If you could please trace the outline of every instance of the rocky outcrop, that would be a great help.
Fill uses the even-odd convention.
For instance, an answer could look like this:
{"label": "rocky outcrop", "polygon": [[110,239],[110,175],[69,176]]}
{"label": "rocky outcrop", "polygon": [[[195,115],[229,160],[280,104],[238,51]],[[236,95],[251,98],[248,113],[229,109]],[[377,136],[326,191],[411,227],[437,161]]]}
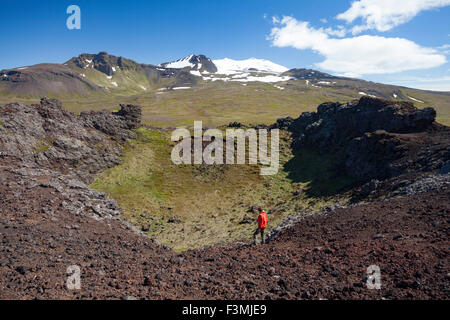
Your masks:
{"label": "rocky outcrop", "polygon": [[[52,200],[45,203],[41,203],[39,208],[40,212],[52,216],[56,216],[58,211],[66,211],[70,214],[77,216],[89,216],[97,220],[102,219],[111,219],[120,220],[120,210],[115,200],[108,198],[102,193],[90,188],[75,175],[71,174],[62,174],[57,171],[45,168],[41,168],[39,165],[31,163],[22,163],[20,167],[8,166],[1,166],[0,173],[5,179],[5,186],[13,191],[13,195],[17,198],[24,198],[26,194],[35,193],[39,190],[50,190],[53,196]],[[57,200],[59,206],[54,206]]]}
{"label": "rocky outcrop", "polygon": [[377,130],[383,130],[394,133],[405,133],[422,131],[435,121],[436,113],[433,108],[418,109],[414,107],[412,103],[406,102],[397,102],[368,97],[363,97],[359,101],[355,101],[344,104],[336,103],[324,103],[319,105],[316,113],[304,113],[290,126],[294,131],[298,132],[299,137],[296,143],[300,146],[311,146],[318,147],[321,152],[325,152],[329,151],[353,138],[358,137],[367,132],[373,132]]}
{"label": "rocky outcrop", "polygon": [[366,180],[368,176],[371,178],[376,177],[380,179],[386,178],[391,175],[397,175],[401,173],[402,168],[394,165],[393,161],[403,156],[407,148],[405,142],[399,137],[382,130],[369,133],[365,133],[360,137],[355,138],[350,141],[343,156],[343,161],[347,172],[360,180]]}
{"label": "rocky outcrop", "polygon": [[65,63],[69,65],[74,65],[82,69],[86,69],[90,68],[95,69],[109,76],[112,76],[117,68],[124,70],[139,70],[143,67],[138,63],[128,59],[111,55],[106,52],[102,51],[97,54],[91,54],[85,53],[73,58]]}
{"label": "rocky outcrop", "polygon": [[18,103],[14,103],[0,107],[0,148],[1,156],[12,158],[23,164],[35,163],[42,167],[52,169],[64,174],[73,174],[79,177],[84,182],[90,181],[95,174],[119,163],[120,149],[120,142],[127,138],[131,138],[135,135],[129,130],[138,127],[141,119],[141,112],[139,107],[124,104],[118,113],[94,112],[78,116],[64,109],[59,101],[53,99],[43,98],[38,105],[29,106]]}
{"label": "rocky outcrop", "polygon": [[334,155],[336,172],[344,173],[360,182],[364,183],[373,179],[385,179],[408,172],[414,172],[425,171],[430,172],[439,170],[450,157],[450,128],[435,123],[436,111],[432,108],[417,109],[410,102],[397,102],[368,97],[364,97],[358,100],[343,104],[337,103],[326,103],[319,105],[317,112],[307,112],[302,114],[295,120],[290,118],[279,119],[273,127],[287,128],[295,133],[296,139],[294,143],[295,148],[300,149],[308,148],[316,150],[323,154]]}
{"label": "rocky outcrop", "polygon": [[[64,109],[58,100],[42,98],[40,104],[29,106],[17,103],[0,106],[0,172],[5,181],[0,181],[7,185],[7,189],[14,190],[15,197],[20,197],[25,192],[33,192],[38,189],[51,189],[55,197],[61,200],[60,209],[75,215],[88,215],[99,219],[108,218],[120,219],[120,212],[114,200],[108,199],[104,194],[88,188],[87,183],[91,182],[96,174],[119,163],[119,158],[121,154],[122,142],[135,136],[132,130],[140,126],[142,115],[140,107],[132,105],[121,105],[119,112],[111,113],[105,111],[85,113],[78,116]],[[55,209],[45,206],[41,208],[53,213]]]}
{"label": "rocky outcrop", "polygon": [[135,138],[135,133],[129,130],[135,129],[140,125],[142,118],[142,111],[140,107],[133,105],[128,105],[120,104],[121,108],[119,111],[111,113],[106,111],[94,112],[82,112],[80,116],[85,121],[85,126],[96,129],[114,138],[118,138],[124,140],[131,138]]}
{"label": "rocky outcrop", "polygon": [[23,162],[34,162],[42,166],[63,172],[72,171],[85,181],[89,181],[90,176],[119,163],[120,144],[114,140],[121,140],[134,135],[130,130],[138,126],[141,119],[141,112],[139,107],[130,105],[122,105],[122,109],[116,113],[100,112],[94,112],[78,116],[63,109],[60,102],[53,99],[43,98],[39,105],[27,106],[19,103],[15,103],[0,107],[0,120],[2,124],[0,128],[0,148],[2,157],[11,157]]}

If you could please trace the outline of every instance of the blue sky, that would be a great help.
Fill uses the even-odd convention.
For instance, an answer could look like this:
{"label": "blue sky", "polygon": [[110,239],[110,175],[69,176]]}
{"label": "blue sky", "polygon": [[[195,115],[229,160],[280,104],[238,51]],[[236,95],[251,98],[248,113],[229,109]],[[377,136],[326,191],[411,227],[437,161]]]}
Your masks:
{"label": "blue sky", "polygon": [[[202,53],[214,59],[224,58],[243,59],[253,57],[267,59],[290,68],[299,67],[313,68],[334,74],[344,74],[374,81],[430,89],[450,91],[450,0],[409,0],[399,1],[375,0],[341,1],[324,0],[320,1],[217,0],[125,1],[83,0],[63,1],[29,1],[1,0],[0,39],[2,46],[0,53],[0,69],[4,69],[44,62],[54,62],[61,63],[81,53],[95,53],[103,51],[135,60],[139,62],[156,64],[177,59],[192,53]],[[70,30],[66,29],[67,7],[74,4],[81,8],[81,30]],[[404,3],[397,7],[393,2]]]}

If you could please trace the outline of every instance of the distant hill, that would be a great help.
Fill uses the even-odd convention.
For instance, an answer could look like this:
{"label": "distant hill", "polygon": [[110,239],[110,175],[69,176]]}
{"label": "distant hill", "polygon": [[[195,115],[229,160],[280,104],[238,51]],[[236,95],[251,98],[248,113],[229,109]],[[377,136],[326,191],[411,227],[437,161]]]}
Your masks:
{"label": "distant hill", "polygon": [[0,89],[3,93],[24,96],[38,96],[50,95],[67,97],[73,95],[87,96],[93,93],[101,93],[120,92],[130,94],[135,94],[144,92],[151,88],[162,86],[177,86],[196,85],[197,79],[186,70],[158,67],[153,65],[141,64],[129,59],[114,56],[104,52],[96,54],[82,54],[69,60],[63,64],[43,64],[0,71]]}

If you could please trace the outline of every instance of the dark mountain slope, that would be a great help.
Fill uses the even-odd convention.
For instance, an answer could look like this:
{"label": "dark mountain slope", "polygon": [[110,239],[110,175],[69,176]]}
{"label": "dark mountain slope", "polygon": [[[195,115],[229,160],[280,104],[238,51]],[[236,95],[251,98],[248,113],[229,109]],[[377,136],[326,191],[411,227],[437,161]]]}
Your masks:
{"label": "dark mountain slope", "polygon": [[4,70],[0,72],[0,89],[8,94],[30,96],[35,96],[51,94],[56,95],[60,94],[65,95],[86,95],[92,92],[105,92],[105,90],[90,80],[84,77],[67,66],[58,64],[38,64],[38,65],[8,70]]}
{"label": "dark mountain slope", "polygon": [[204,72],[212,73],[216,73],[218,70],[212,60],[204,55],[193,55],[193,54],[186,57],[173,62],[169,62],[163,63],[158,66],[168,68],[178,68],[197,71]]}
{"label": "dark mountain slope", "polygon": [[197,84],[198,78],[189,73],[189,70],[175,69],[167,69],[145,64],[141,64],[125,58],[110,55],[104,51],[97,54],[82,54],[69,60],[63,64],[41,64],[32,66],[0,71],[0,92],[6,95],[25,97],[40,97],[49,95],[66,98],[104,94],[109,94],[113,92],[119,92],[129,95],[139,93],[144,93],[149,89],[161,87],[192,86]]}

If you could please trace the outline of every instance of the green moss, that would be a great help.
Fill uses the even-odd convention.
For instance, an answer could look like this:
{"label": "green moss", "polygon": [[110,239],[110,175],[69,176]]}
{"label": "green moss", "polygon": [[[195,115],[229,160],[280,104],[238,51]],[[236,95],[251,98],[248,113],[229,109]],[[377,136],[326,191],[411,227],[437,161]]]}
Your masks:
{"label": "green moss", "polygon": [[4,122],[0,121],[0,126],[3,126],[4,124]]}
{"label": "green moss", "polygon": [[50,142],[43,138],[42,138],[35,147],[34,150],[35,153],[38,154],[46,151],[50,149],[51,145],[48,143]]}

